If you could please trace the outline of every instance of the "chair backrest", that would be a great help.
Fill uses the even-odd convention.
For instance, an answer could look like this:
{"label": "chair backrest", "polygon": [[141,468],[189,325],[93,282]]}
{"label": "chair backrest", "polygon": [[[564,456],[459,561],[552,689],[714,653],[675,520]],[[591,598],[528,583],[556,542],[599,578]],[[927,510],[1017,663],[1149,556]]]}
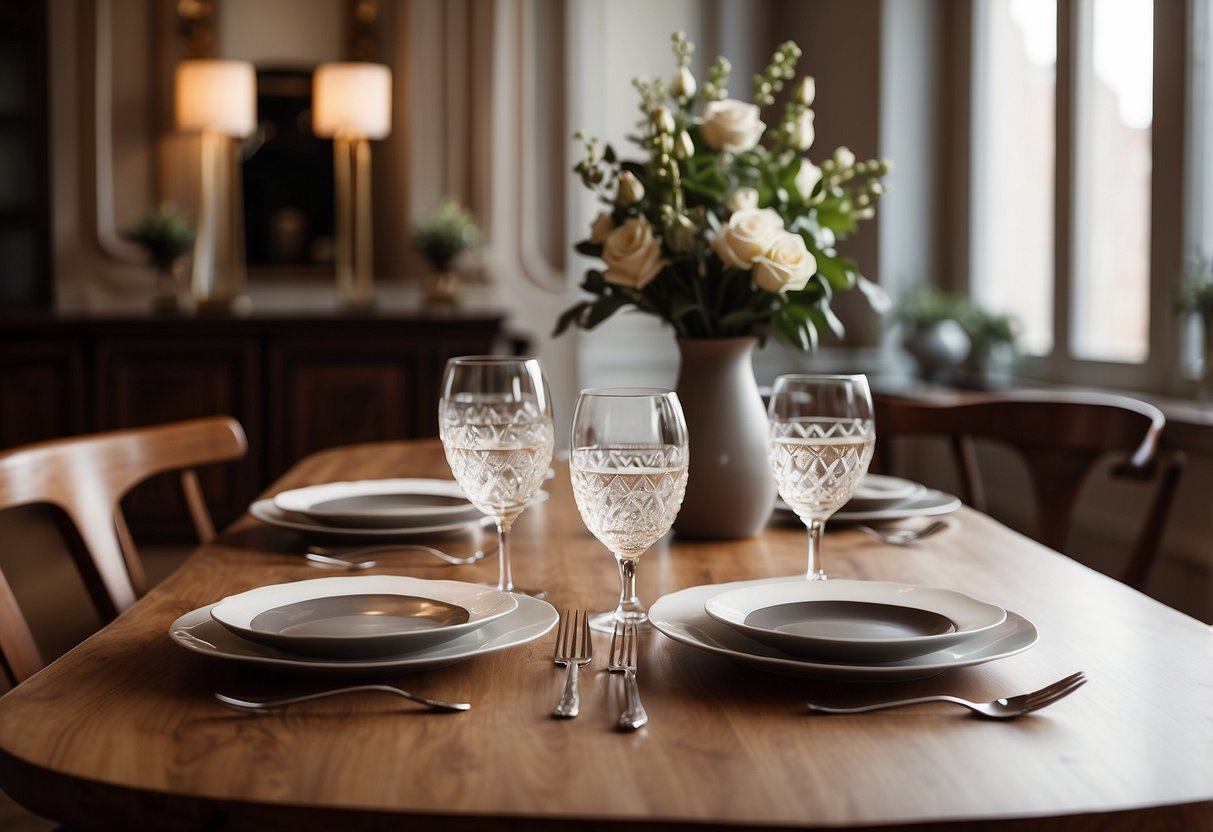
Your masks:
{"label": "chair backrest", "polygon": [[[234,418],[217,416],[147,427],[98,433],[30,444],[0,453],[0,509],[44,503],[58,508],[66,539],[95,606],[105,622],[113,618],[146,590],[145,572],[121,511],[120,501],[133,487],[158,474],[179,470],[187,506],[200,541],[214,537],[214,527],[193,467],[242,457],[248,449],[244,431]],[[43,666],[28,626],[17,605],[9,583],[0,570],[0,653],[11,680],[18,683]]]}
{"label": "chair backrest", "polygon": [[[1018,391],[1005,393],[962,394],[937,401],[877,394],[874,404],[878,436],[884,438],[911,435],[949,436],[960,472],[963,501],[980,510],[988,508],[973,440],[988,440],[1008,445],[1019,453],[1027,465],[1035,495],[1036,517],[1035,539],[1061,552],[1065,549],[1078,492],[1092,467],[1108,453],[1122,456],[1112,471],[1112,476],[1155,483],[1155,491],[1120,580],[1141,589],[1153,561],[1184,463],[1182,453],[1160,451],[1160,441],[1166,418],[1155,406],[1127,397],[1102,394]],[[891,463],[890,443],[878,441],[881,464],[886,471]]]}

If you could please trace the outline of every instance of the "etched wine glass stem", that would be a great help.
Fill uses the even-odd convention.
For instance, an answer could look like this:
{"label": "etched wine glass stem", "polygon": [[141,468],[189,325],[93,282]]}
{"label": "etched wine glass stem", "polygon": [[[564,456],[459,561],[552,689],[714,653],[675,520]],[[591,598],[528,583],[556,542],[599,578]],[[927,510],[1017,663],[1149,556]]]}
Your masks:
{"label": "etched wine glass stem", "polygon": [[496,526],[498,538],[499,577],[497,589],[511,593],[514,589],[510,559],[509,532],[514,518],[497,517]]}
{"label": "etched wine glass stem", "polygon": [[808,537],[806,580],[826,580],[827,576],[820,565],[820,561],[822,542],[822,534],[825,524],[824,520],[814,518],[806,521]]}
{"label": "etched wine glass stem", "polygon": [[615,552],[620,574],[621,589],[619,602],[616,611],[616,617],[634,623],[639,623],[647,620],[647,611],[640,601],[636,589],[636,574],[638,562],[638,557],[626,557]]}

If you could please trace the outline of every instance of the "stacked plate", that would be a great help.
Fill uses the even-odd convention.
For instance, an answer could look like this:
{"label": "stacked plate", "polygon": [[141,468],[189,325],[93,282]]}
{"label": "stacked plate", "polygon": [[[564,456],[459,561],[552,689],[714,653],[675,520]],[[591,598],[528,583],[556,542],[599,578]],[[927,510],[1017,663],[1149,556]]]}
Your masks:
{"label": "stacked plate", "polygon": [[[876,474],[864,474],[850,501],[831,517],[831,523],[862,523],[885,522],[945,514],[955,511],[961,504],[959,498],[906,479]],[[776,517],[799,522],[799,518],[783,500],[776,501]]]}
{"label": "stacked plate", "polygon": [[213,657],[280,669],[327,673],[429,670],[524,643],[546,634],[557,622],[557,613],[548,603],[471,583],[392,576],[351,576],[316,579],[259,587],[185,614],[169,627],[172,639],[186,649]]}
{"label": "stacked plate", "polygon": [[384,479],[329,483],[286,491],[271,498],[257,501],[250,507],[250,513],[263,522],[315,535],[333,535],[345,537],[424,537],[465,530],[472,524],[484,522],[484,515],[472,505],[456,482],[448,480],[424,479]]}
{"label": "stacked plate", "polygon": [[924,678],[953,668],[978,664],[1013,655],[1031,647],[1039,637],[1035,627],[1023,617],[958,592],[887,582],[835,580],[810,582],[800,577],[692,587],[662,597],[651,607],[650,620],[656,628],[674,640],[767,671],[810,678],[857,681],[888,681]]}

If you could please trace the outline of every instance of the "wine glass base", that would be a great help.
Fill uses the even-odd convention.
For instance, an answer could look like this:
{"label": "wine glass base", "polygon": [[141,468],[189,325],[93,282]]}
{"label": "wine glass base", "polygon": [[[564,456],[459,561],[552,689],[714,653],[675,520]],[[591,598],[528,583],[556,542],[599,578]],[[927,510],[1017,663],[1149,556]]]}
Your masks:
{"label": "wine glass base", "polygon": [[631,613],[618,616],[616,609],[591,615],[589,619],[589,625],[592,630],[607,633],[613,633],[617,622],[622,622],[636,625],[638,631],[644,632],[652,629],[647,612]]}
{"label": "wine glass base", "polygon": [[[532,588],[526,588],[514,586],[509,592],[534,598],[538,600],[546,600],[547,596],[547,590]],[[495,589],[502,589],[497,583],[486,583],[482,585],[491,587]]]}

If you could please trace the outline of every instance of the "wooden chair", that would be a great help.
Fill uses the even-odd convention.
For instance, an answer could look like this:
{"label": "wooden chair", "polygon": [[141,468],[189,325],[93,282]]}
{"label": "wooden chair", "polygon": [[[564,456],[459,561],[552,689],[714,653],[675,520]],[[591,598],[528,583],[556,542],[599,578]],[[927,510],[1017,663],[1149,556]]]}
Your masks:
{"label": "wooden chair", "polygon": [[954,457],[959,467],[963,500],[975,509],[986,511],[986,499],[975,450],[975,440],[987,440],[1013,447],[1027,464],[1035,495],[1036,525],[1032,537],[1053,548],[1064,552],[1078,492],[1094,464],[1108,453],[1122,456],[1111,472],[1111,476],[1154,484],[1153,496],[1144,513],[1142,525],[1119,580],[1138,589],[1143,586],[1156,554],[1185,460],[1181,453],[1160,451],[1159,442],[1166,421],[1162,412],[1152,405],[1126,397],[1097,394],[1048,392],[1018,392],[994,394],[962,394],[937,401],[877,394],[874,401],[878,440],[878,463],[882,470],[890,470],[892,443],[881,440],[911,435],[940,435],[950,437]]}
{"label": "wooden chair", "polygon": [[[143,566],[121,511],[120,501],[132,488],[155,475],[180,470],[181,484],[196,533],[204,543],[216,533],[193,467],[242,457],[248,448],[241,424],[228,417],[216,416],[154,426],[92,434],[35,443],[0,453],[0,509],[44,503],[58,508],[64,535],[96,608],[105,621],[111,620],[147,589]],[[7,675],[16,684],[44,666],[27,623],[4,576],[0,571],[0,653]]]}

